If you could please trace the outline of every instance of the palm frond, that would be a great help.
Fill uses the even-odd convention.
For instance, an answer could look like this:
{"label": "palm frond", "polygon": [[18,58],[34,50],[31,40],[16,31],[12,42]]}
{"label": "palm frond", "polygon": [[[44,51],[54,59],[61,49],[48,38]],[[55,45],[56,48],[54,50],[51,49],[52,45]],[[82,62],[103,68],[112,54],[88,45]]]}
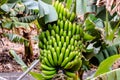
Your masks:
{"label": "palm frond", "polygon": [[16,34],[9,34],[11,33],[7,34],[9,33],[4,33],[4,36],[8,37],[9,40],[13,42],[22,43],[24,43],[25,41],[29,41],[28,40],[21,36]]}

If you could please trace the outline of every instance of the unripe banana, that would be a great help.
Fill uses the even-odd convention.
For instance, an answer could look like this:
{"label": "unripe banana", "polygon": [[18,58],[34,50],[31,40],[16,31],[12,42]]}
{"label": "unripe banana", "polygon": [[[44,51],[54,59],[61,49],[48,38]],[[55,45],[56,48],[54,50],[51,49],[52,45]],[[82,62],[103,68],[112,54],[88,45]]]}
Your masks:
{"label": "unripe banana", "polygon": [[50,71],[55,70],[55,68],[46,66],[47,65],[41,64],[41,68],[45,70],[49,70]]}
{"label": "unripe banana", "polygon": [[39,41],[40,39],[42,42],[43,38],[45,38],[45,34],[46,33],[42,32],[39,37]]}
{"label": "unripe banana", "polygon": [[68,31],[72,31],[72,27],[73,27],[71,22],[69,22],[69,24]]}
{"label": "unripe banana", "polygon": [[65,8],[64,7],[63,16],[67,17],[67,9]]}
{"label": "unripe banana", "polygon": [[65,31],[67,31],[69,25],[68,21],[65,21],[64,30]]}
{"label": "unripe banana", "polygon": [[49,56],[47,57],[52,66],[54,66],[55,65],[53,60],[52,55],[50,51],[48,51],[47,55]]}
{"label": "unripe banana", "polygon": [[50,71],[46,70],[42,70],[42,73],[46,75],[52,75],[56,74],[56,70]]}
{"label": "unripe banana", "polygon": [[55,31],[58,35],[59,33],[59,28],[60,27],[56,26]]}
{"label": "unripe banana", "polygon": [[68,61],[71,61],[77,54],[77,52],[72,52],[69,54],[69,58]]}
{"label": "unripe banana", "polygon": [[56,41],[55,37],[51,36],[52,42],[54,46],[54,42],[56,42]]}
{"label": "unripe banana", "polygon": [[48,45],[52,45],[53,44],[51,38],[48,42]]}
{"label": "unripe banana", "polygon": [[67,36],[67,32],[65,31],[63,31],[63,36],[66,37]]}
{"label": "unripe banana", "polygon": [[[57,21],[57,25],[60,26],[61,20],[58,19]],[[61,28],[60,27],[60,29],[61,29]],[[50,28],[50,30],[51,30],[51,29]]]}
{"label": "unripe banana", "polygon": [[63,30],[62,28],[60,31],[60,36],[62,36],[64,31]]}
{"label": "unripe banana", "polygon": [[82,64],[82,60],[79,58],[78,60],[77,58],[75,62],[74,60],[74,66],[69,70],[72,71],[78,71],[80,68]]}
{"label": "unripe banana", "polygon": [[50,50],[52,54],[56,51],[55,50],[53,47],[50,47]]}
{"label": "unripe banana", "polygon": [[75,78],[76,74],[72,72],[66,71],[65,70],[65,74],[70,77]]}
{"label": "unripe banana", "polygon": [[64,58],[68,57],[70,51],[71,50],[67,48],[65,54]]}
{"label": "unripe banana", "polygon": [[57,43],[55,41],[53,45],[55,46],[53,47],[57,47]]}
{"label": "unripe banana", "polygon": [[60,29],[63,29],[64,25],[63,21],[60,21]]}
{"label": "unripe banana", "polygon": [[70,45],[73,45],[74,43],[74,38],[71,38],[70,43]]}
{"label": "unripe banana", "polygon": [[72,36],[72,32],[70,31],[68,31],[68,35],[71,39]]}
{"label": "unripe banana", "polygon": [[71,23],[72,22],[74,21],[76,16],[75,17],[75,13],[72,13],[70,19]]}
{"label": "unripe banana", "polygon": [[47,44],[47,40],[48,39],[44,38],[43,39],[44,44]]}
{"label": "unripe banana", "polygon": [[46,57],[44,57],[43,60],[47,65],[47,66],[51,67],[52,66]]}
{"label": "unripe banana", "polygon": [[70,44],[69,43],[69,39],[70,40],[68,35],[67,37],[66,35],[66,45]]}
{"label": "unripe banana", "polygon": [[67,18],[69,19],[71,15],[69,11],[67,9]]}
{"label": "unripe banana", "polygon": [[39,48],[43,49],[44,47],[43,48],[43,44],[40,40],[39,44]]}
{"label": "unripe banana", "polygon": [[63,13],[64,11],[64,5],[62,4],[60,9],[60,13]]}
{"label": "unripe banana", "polygon": [[54,6],[56,9],[57,12],[58,10],[59,1],[57,1],[54,3]]}
{"label": "unripe banana", "polygon": [[64,44],[64,40],[65,41],[63,36],[61,36],[61,43]]}
{"label": "unripe banana", "polygon": [[54,30],[51,30],[51,36],[55,36],[55,34],[56,34]]}
{"label": "unripe banana", "polygon": [[63,48],[62,46],[61,53],[65,54],[65,52],[66,48],[64,46]]}
{"label": "unripe banana", "polygon": [[61,8],[62,4],[60,2],[58,5],[58,8],[57,12],[60,13]]}
{"label": "unripe banana", "polygon": [[73,62],[69,62],[65,65],[64,69],[69,69],[73,66]]}
{"label": "unripe banana", "polygon": [[62,44],[59,40],[58,44],[58,48],[59,46],[61,50],[62,47]]}
{"label": "unripe banana", "polygon": [[48,24],[48,30],[52,30],[52,25],[50,24]]}
{"label": "unripe banana", "polygon": [[60,16],[58,16],[61,21],[63,19],[63,17],[62,13],[57,14]]}
{"label": "unripe banana", "polygon": [[63,61],[61,65],[61,67],[64,67],[68,62],[69,58],[67,56]]}
{"label": "unripe banana", "polygon": [[52,56],[53,54],[53,61],[54,59],[55,66],[57,66],[58,58],[57,57],[57,53],[55,52],[53,52]]}
{"label": "unripe banana", "polygon": [[79,34],[80,32],[78,24],[76,27],[76,34]]}
{"label": "unripe banana", "polygon": [[60,47],[56,47],[55,49],[56,49],[57,56],[59,59],[60,51]]}
{"label": "unripe banana", "polygon": [[[58,65],[60,66],[64,58],[64,52],[66,52],[62,50],[60,56],[59,55]],[[62,49],[63,49],[63,48],[62,47]],[[62,52],[63,52],[63,53],[62,54]]]}
{"label": "unripe banana", "polygon": [[66,42],[64,42],[63,46],[66,50],[67,46]]}
{"label": "unripe banana", "polygon": [[60,41],[60,37],[57,33],[56,36],[56,40],[58,44]]}
{"label": "unripe banana", "polygon": [[73,23],[72,35],[76,34],[75,33],[76,27],[76,23]]}
{"label": "unripe banana", "polygon": [[46,36],[47,40],[50,40],[50,33],[47,29],[46,31]]}
{"label": "unripe banana", "polygon": [[53,75],[44,75],[43,78],[44,76],[45,80],[49,80],[53,78],[55,76]]}

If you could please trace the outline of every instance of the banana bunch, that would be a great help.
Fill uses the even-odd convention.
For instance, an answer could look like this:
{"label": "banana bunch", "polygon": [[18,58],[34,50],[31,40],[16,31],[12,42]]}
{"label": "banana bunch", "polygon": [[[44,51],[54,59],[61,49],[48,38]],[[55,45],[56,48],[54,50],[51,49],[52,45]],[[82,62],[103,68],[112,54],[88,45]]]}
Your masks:
{"label": "banana bunch", "polygon": [[63,4],[62,4],[57,1],[54,4],[55,7],[57,12],[58,12],[59,19],[58,19],[57,23],[52,24],[48,24],[48,29],[45,31],[41,32],[41,34],[39,36],[39,41],[40,55],[41,67],[42,73],[45,79],[50,79],[54,78],[57,74],[59,74],[58,72],[62,70],[62,73],[66,75],[68,77],[74,78],[76,74],[74,73],[77,71],[78,71],[82,64],[81,56],[82,57],[81,51],[83,47],[83,40],[85,32],[83,32],[82,26],[75,23],[73,23],[73,22],[75,18],[76,17],[74,13],[70,13],[66,8],[64,8]]}
{"label": "banana bunch", "polygon": [[76,16],[74,12],[71,12],[71,14],[67,8],[64,8],[64,5],[58,1],[55,1],[53,4],[53,5],[55,8],[57,12],[58,14],[59,12],[58,17],[61,21],[62,20],[67,21],[65,20],[70,20],[72,22],[75,20]]}

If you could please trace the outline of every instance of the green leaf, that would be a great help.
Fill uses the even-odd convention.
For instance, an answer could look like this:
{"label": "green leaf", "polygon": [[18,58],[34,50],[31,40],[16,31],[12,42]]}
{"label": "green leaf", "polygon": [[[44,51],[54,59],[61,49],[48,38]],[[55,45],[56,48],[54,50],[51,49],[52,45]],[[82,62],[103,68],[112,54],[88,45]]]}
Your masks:
{"label": "green leaf", "polygon": [[87,31],[95,29],[95,25],[90,19],[86,19],[84,25],[85,23],[85,30],[87,30]]}
{"label": "green leaf", "polygon": [[27,66],[19,56],[18,56],[14,50],[10,50],[10,54],[13,56],[15,61],[22,66],[22,69],[25,70],[27,69]]}
{"label": "green leaf", "polygon": [[98,75],[102,74],[111,70],[111,67],[115,61],[119,58],[120,58],[120,55],[114,55],[108,58],[102,62],[100,64],[94,76],[98,76]]}
{"label": "green leaf", "polygon": [[84,33],[84,35],[83,39],[86,41],[90,41],[96,38],[91,35],[87,33]]}
{"label": "green leaf", "polygon": [[16,34],[4,33],[4,36],[8,37],[9,40],[15,42],[20,43],[24,43],[25,41],[28,42],[28,40],[21,36]]}
{"label": "green leaf", "polygon": [[120,78],[120,68],[113,70],[100,75],[96,77],[91,79],[86,79],[89,80],[119,80]]}
{"label": "green leaf", "polygon": [[44,80],[42,74],[41,73],[31,72],[29,73],[37,80]]}
{"label": "green leaf", "polygon": [[55,8],[51,5],[45,3],[39,0],[39,5],[40,15],[41,17],[45,16],[45,24],[49,23],[50,22],[56,21],[58,18],[57,12],[56,12]]}
{"label": "green leaf", "polygon": [[19,0],[26,6],[27,6],[28,9],[39,9],[38,6],[38,2],[34,0]]}

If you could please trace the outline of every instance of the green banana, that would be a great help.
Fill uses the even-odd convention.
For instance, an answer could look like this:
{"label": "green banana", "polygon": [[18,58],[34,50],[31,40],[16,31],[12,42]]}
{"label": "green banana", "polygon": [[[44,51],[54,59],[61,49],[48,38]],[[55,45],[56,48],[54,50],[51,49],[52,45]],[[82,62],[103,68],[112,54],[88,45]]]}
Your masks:
{"label": "green banana", "polygon": [[68,31],[71,31],[73,26],[72,27],[72,23],[70,21],[69,24]]}
{"label": "green banana", "polygon": [[55,65],[53,60],[52,55],[50,51],[48,51],[47,55],[49,56],[47,57],[52,66],[54,66]]}
{"label": "green banana", "polygon": [[46,34],[47,41],[48,40],[50,40],[50,33],[47,29]]}
{"label": "green banana", "polygon": [[70,40],[68,35],[67,37],[66,35],[66,45],[70,44],[69,43],[69,39]]}
{"label": "green banana", "polygon": [[58,44],[60,40],[60,37],[57,33],[56,36],[56,40]]}
{"label": "green banana", "polygon": [[67,56],[63,61],[61,65],[61,67],[64,67],[68,62],[69,58]]}
{"label": "green banana", "polygon": [[55,49],[56,49],[57,56],[59,59],[60,51],[60,47],[56,47]]}
{"label": "green banana", "polygon": [[59,57],[58,64],[60,66],[64,58],[64,50],[62,54],[62,51]]}
{"label": "green banana", "polygon": [[63,18],[63,16],[61,12],[60,14],[57,15],[59,15],[59,19],[62,20]]}
{"label": "green banana", "polygon": [[58,35],[59,33],[59,28],[60,27],[56,26],[55,31]]}
{"label": "green banana", "polygon": [[76,34],[75,33],[76,27],[76,23],[73,23],[72,35]]}
{"label": "green banana", "polygon": [[75,62],[74,60],[74,66],[69,70],[72,71],[78,71],[80,68],[82,64],[82,60],[79,58],[78,60],[77,58]]}
{"label": "green banana", "polygon": [[61,36],[61,43],[64,44],[64,40],[65,42],[64,37],[64,36]]}
{"label": "green banana", "polygon": [[68,35],[71,39],[72,35],[71,31],[68,31]]}
{"label": "green banana", "polygon": [[60,29],[63,29],[64,24],[63,21],[60,21]]}
{"label": "green banana", "polygon": [[77,52],[72,52],[69,54],[69,58],[68,61],[71,61],[77,54]]}
{"label": "green banana", "polygon": [[73,45],[74,43],[74,38],[71,38],[70,43],[70,45]]}
{"label": "green banana", "polygon": [[68,57],[69,53],[70,53],[70,49],[67,48],[65,54],[64,58]]}
{"label": "green banana", "polygon": [[61,50],[62,47],[62,44],[59,40],[58,44],[58,48],[59,46]]}
{"label": "green banana", "polygon": [[54,30],[51,30],[51,36],[55,36],[55,34],[56,34]]}
{"label": "green banana", "polygon": [[64,54],[66,50],[66,48],[64,47],[62,47],[61,52],[62,53]]}
{"label": "green banana", "polygon": [[53,47],[57,47],[57,43],[55,41],[53,45],[55,46]]}
{"label": "green banana", "polygon": [[45,70],[48,70],[51,71],[56,69],[52,67],[49,67],[41,63],[41,68]]}
{"label": "green banana", "polygon": [[52,54],[55,65],[56,67],[57,65],[57,61],[58,61],[57,57],[57,53],[56,52],[52,52],[54,53]]}
{"label": "green banana", "polygon": [[63,30],[62,28],[60,31],[60,36],[62,36],[64,31]]}
{"label": "green banana", "polygon": [[44,75],[43,77],[47,80],[49,80],[55,76],[53,75]]}
{"label": "green banana", "polygon": [[65,71],[65,74],[70,77],[74,78],[76,75],[75,73],[67,71]]}
{"label": "green banana", "polygon": [[56,70],[49,71],[47,70],[42,70],[42,73],[46,75],[52,75],[56,74]]}
{"label": "green banana", "polygon": [[68,21],[65,21],[64,27],[64,31],[67,31],[69,25]]}
{"label": "green banana", "polygon": [[40,40],[39,44],[39,48],[43,48],[41,49],[45,48],[43,46],[43,44]]}
{"label": "green banana", "polygon": [[63,36],[66,37],[67,36],[67,32],[65,31],[63,31]]}
{"label": "green banana", "polygon": [[43,39],[44,44],[47,44],[47,40],[48,39],[44,38]]}
{"label": "green banana", "polygon": [[75,17],[75,13],[72,13],[70,19],[71,23],[72,22],[74,21],[76,16]]}
{"label": "green banana", "polygon": [[66,50],[67,46],[66,42],[64,42],[63,46]]}
{"label": "green banana", "polygon": [[73,62],[69,62],[65,65],[64,69],[69,69],[73,66]]}
{"label": "green banana", "polygon": [[52,66],[46,57],[45,56],[43,60],[47,65],[47,66],[51,67]]}

